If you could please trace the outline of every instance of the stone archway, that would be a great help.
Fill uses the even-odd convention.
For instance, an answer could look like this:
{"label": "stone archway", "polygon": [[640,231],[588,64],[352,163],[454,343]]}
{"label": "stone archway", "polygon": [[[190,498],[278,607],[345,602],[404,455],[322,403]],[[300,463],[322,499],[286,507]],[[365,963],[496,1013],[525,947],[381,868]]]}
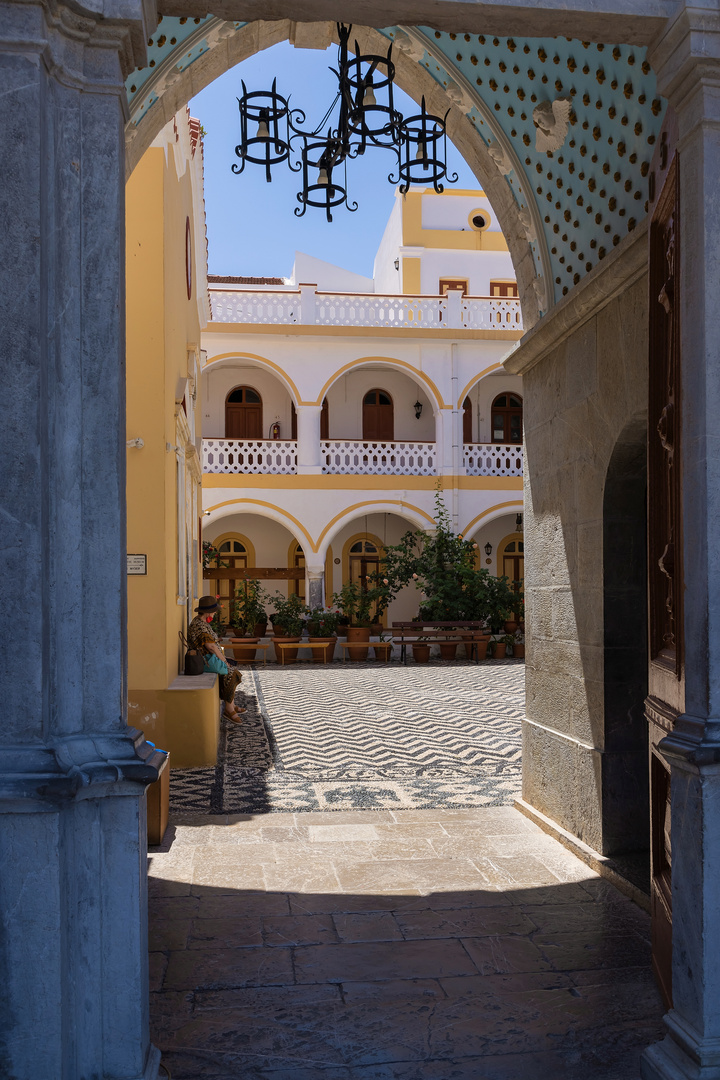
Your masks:
{"label": "stone archway", "polygon": [[[122,122],[127,116],[121,81],[145,60],[145,42],[154,32],[152,3],[61,4],[7,4],[1,32],[5,183],[2,187],[4,257],[0,307],[12,332],[3,343],[7,388],[2,407],[5,433],[0,543],[6,555],[2,612],[9,635],[17,612],[31,608],[41,614],[26,636],[34,665],[21,680],[9,660],[3,680],[3,807],[10,825],[3,831],[3,902],[8,910],[4,988],[11,1025],[3,1044],[2,1069],[19,1077],[110,1074],[126,1080],[155,1077],[159,1060],[148,1039],[143,872],[143,786],[157,774],[158,756],[126,725],[123,678],[124,523]],[[615,49],[652,41],[662,90],[678,109],[683,168],[684,230],[678,242],[694,285],[682,296],[683,419],[694,437],[683,451],[686,532],[693,541],[686,568],[686,610],[693,612],[684,726],[664,752],[672,759],[674,832],[682,857],[674,869],[678,961],[667,1044],[646,1057],[646,1076],[715,1069],[720,1026],[712,945],[720,936],[712,870],[717,863],[717,673],[720,650],[711,572],[717,563],[717,442],[708,421],[718,390],[716,327],[718,225],[712,212],[716,199],[717,106],[707,84],[717,80],[716,14],[661,0],[608,3],[521,8],[509,3],[403,3],[397,15],[406,26],[437,25],[444,49],[451,34],[535,34],[533,66],[554,62],[552,47],[575,34],[579,43],[604,40],[608,68]],[[607,209],[575,219],[597,223],[585,235],[610,248],[571,270],[550,250],[555,277],[553,317],[534,328],[517,359],[530,372],[541,364],[540,345],[566,377],[560,387],[544,383],[551,404],[533,425],[531,454],[542,454],[544,423],[561,416],[564,424],[589,395],[586,326],[596,318],[597,299],[618,301],[623,309],[604,325],[605,340],[624,347],[629,325],[644,318],[644,307],[617,268],[635,261],[635,284],[648,261],[639,228],[626,240],[612,225],[623,206],[606,190]],[[570,577],[578,525],[598,530],[595,518],[557,522],[549,476],[526,525],[544,545],[553,568],[560,550]],[[578,155],[610,137],[623,143],[618,186],[633,185],[645,164],[622,137],[640,123],[646,145],[655,121],[601,124],[597,141],[586,112],[589,135],[579,138]],[[558,157],[541,164],[536,185],[551,197],[542,220],[554,233],[556,202],[563,217],[571,162]],[[281,1],[268,14],[320,20],[343,14],[331,0],[287,6]],[[574,636],[568,599],[568,580],[540,581],[538,587],[554,591],[556,626]],[[606,105],[598,86],[613,83],[594,54],[587,73],[587,111]],[[578,440],[602,429],[608,413],[576,411]],[[352,14],[367,25],[388,17],[370,0],[359,0]],[[239,0],[217,0],[217,16],[231,19],[250,14]],[[641,67],[636,57],[626,93],[637,99]],[[574,740],[576,787],[583,787],[582,746]],[[176,0],[168,15],[194,14],[194,0]],[[82,642],[68,664],[67,642]],[[546,365],[532,377],[539,383],[549,373]],[[593,662],[596,641],[581,659]],[[454,49],[470,64],[462,41]],[[578,486],[577,507],[588,490]]]}

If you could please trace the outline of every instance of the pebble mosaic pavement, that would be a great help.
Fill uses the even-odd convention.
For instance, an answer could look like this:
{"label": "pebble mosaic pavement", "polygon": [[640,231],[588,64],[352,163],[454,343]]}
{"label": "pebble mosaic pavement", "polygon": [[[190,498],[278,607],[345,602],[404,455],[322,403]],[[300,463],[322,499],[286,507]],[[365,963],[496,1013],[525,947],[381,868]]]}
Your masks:
{"label": "pebble mosaic pavement", "polygon": [[524,664],[511,660],[473,663],[380,666],[374,663],[321,666],[303,664],[245,670],[237,701],[248,709],[240,728],[223,720],[217,767],[172,771],[171,810],[187,814],[297,812],[321,810],[463,808],[510,804],[520,794],[520,727],[524,704]]}

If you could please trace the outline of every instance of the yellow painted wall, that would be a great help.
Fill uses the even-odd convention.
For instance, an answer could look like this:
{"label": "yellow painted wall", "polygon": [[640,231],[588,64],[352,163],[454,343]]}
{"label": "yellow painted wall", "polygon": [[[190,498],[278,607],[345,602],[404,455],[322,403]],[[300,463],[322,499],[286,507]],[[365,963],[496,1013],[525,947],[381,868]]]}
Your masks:
{"label": "yellow painted wall", "polygon": [[[185,266],[186,218],[193,219],[191,169],[177,177],[173,154],[157,146],[149,149],[131,176],[126,191],[127,322],[127,439],[143,438],[143,448],[127,448],[127,552],[147,554],[147,576],[128,576],[128,685],[131,699],[141,691],[164,691],[178,674],[181,652],[177,631],[187,629],[187,603],[178,599],[178,474],[176,453],[166,447],[178,445],[175,395],[179,379],[188,376],[188,348],[200,343],[200,329],[194,282],[192,298],[188,301]],[[200,435],[198,409],[196,435]]]}

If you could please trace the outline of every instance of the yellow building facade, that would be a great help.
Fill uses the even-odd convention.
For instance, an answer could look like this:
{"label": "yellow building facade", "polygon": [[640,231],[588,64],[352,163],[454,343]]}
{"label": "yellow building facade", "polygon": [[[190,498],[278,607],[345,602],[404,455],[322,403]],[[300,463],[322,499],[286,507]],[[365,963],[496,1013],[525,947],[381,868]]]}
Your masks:
{"label": "yellow building facade", "polygon": [[202,140],[199,124],[183,109],[168,123],[132,174],[126,188],[127,362],[127,430],[128,672],[129,722],[170,754],[173,767],[208,764],[215,760],[219,714],[215,675],[187,681],[182,676],[183,651],[178,632],[185,633],[202,589],[200,562],[200,491],[202,475],[198,449],[200,437],[199,380],[201,366],[200,335],[209,318]]}

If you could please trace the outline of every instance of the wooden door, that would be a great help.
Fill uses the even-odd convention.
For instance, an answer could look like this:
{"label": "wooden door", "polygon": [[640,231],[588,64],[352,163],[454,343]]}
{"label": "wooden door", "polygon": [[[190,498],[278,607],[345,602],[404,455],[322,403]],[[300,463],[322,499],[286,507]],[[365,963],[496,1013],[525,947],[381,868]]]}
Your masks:
{"label": "wooden door", "polygon": [[524,541],[519,539],[511,539],[501,543],[498,554],[499,574],[507,577],[510,583],[516,585],[516,589],[521,588],[524,578]]}
{"label": "wooden door", "polygon": [[657,747],[663,738],[672,732],[684,706],[682,500],[680,461],[681,431],[680,414],[681,368],[679,320],[680,294],[679,235],[680,231],[678,159],[675,153],[674,117],[669,116],[665,122],[649,179],[651,218],[649,237],[649,346],[648,455],[648,550],[649,662],[646,713],[649,728],[652,952],[653,968],[667,1008],[672,1006],[672,842],[670,822],[671,778],[669,765]]}
{"label": "wooden door", "polygon": [[215,579],[212,575],[213,566],[209,567],[205,572],[208,583],[207,591],[220,598],[220,621],[222,625],[230,625],[232,612],[231,608],[232,600],[237,594],[238,585],[244,578],[238,573],[237,578],[231,574],[233,570],[245,570],[248,566],[248,555],[246,546],[240,539],[228,539],[219,544],[217,548],[220,554],[219,563],[219,569],[226,571]]}
{"label": "wooden door", "polygon": [[506,393],[497,396],[493,402],[491,411],[492,421],[492,441],[499,443],[522,443],[522,399],[517,394]]}
{"label": "wooden door", "polygon": [[386,392],[379,389],[373,389],[366,394],[363,400],[363,440],[372,441],[394,441],[394,412],[392,399]]}
{"label": "wooden door", "polygon": [[450,292],[458,291],[463,295],[467,295],[468,291],[468,279],[444,278],[439,279],[439,294],[444,295]]}
{"label": "wooden door", "polygon": [[469,397],[466,397],[463,406],[463,443],[468,444],[472,443],[472,406]]}
{"label": "wooden door", "polygon": [[225,438],[230,439],[246,439],[257,440],[263,438],[262,425],[262,400],[257,391],[250,387],[241,386],[233,389],[226,398],[225,411]]}

